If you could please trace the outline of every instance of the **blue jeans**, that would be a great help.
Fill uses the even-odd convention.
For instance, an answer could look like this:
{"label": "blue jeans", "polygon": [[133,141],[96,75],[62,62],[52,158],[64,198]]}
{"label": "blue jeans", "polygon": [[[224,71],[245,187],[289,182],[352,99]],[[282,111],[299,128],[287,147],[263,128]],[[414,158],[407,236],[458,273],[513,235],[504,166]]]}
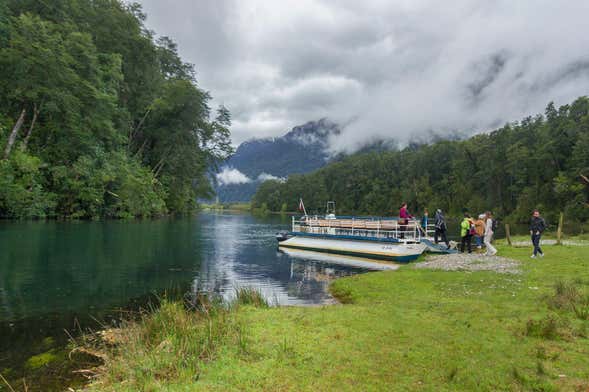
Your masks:
{"label": "blue jeans", "polygon": [[475,235],[475,243],[477,247],[481,247],[483,243],[483,237],[481,236]]}
{"label": "blue jeans", "polygon": [[532,243],[534,248],[533,252],[534,256],[538,254],[543,254],[543,252],[541,249],[540,244],[541,234],[533,234],[531,235]]}

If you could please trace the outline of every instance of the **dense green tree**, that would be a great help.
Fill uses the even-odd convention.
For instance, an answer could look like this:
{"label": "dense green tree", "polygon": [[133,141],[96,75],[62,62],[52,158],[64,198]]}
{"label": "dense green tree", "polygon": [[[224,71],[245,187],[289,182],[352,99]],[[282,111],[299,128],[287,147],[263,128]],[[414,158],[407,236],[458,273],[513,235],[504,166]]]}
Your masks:
{"label": "dense green tree", "polygon": [[[208,106],[210,95],[198,87],[193,66],[180,60],[175,42],[165,36],[157,40],[144,26],[145,16],[138,4],[128,4],[118,0],[58,0],[47,2],[28,0],[4,0],[0,5],[0,151],[2,184],[11,189],[0,196],[0,217],[60,216],[82,218],[148,216],[171,212],[188,212],[194,209],[197,198],[210,195],[211,189],[206,176],[208,168],[226,158],[231,151],[229,138],[230,114],[224,106],[213,117]],[[21,200],[41,200],[35,208],[14,207],[22,185],[31,195]]]}

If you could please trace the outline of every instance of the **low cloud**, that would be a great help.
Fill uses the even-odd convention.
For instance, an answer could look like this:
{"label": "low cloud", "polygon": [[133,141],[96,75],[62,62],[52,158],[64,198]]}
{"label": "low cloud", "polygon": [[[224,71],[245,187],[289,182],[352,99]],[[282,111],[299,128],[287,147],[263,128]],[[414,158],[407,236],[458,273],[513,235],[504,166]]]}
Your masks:
{"label": "low cloud", "polygon": [[199,85],[213,94],[213,105],[223,103],[231,110],[233,117],[232,135],[235,144],[252,137],[272,137],[281,135],[294,126],[322,118],[328,118],[342,125],[342,134],[331,138],[330,149],[351,151],[372,140],[394,139],[401,144],[417,139],[427,139],[429,135],[470,134],[485,131],[542,111],[548,102],[564,104],[589,93],[589,35],[586,30],[589,2],[582,0],[560,2],[552,0],[523,1],[501,0],[489,2],[474,0],[457,0],[450,3],[431,0],[356,1],[298,0],[273,1],[257,0],[174,1],[174,6],[160,0],[141,0],[148,15],[147,26],[172,37],[179,43],[180,54],[196,66]]}
{"label": "low cloud", "polygon": [[257,178],[257,180],[261,182],[269,180],[272,180],[285,181],[285,178],[281,177],[274,176],[274,175],[263,172]]}
{"label": "low cloud", "polygon": [[223,170],[216,175],[217,180],[220,185],[245,184],[253,181],[247,176],[241,172],[237,169],[229,167],[225,167]]}

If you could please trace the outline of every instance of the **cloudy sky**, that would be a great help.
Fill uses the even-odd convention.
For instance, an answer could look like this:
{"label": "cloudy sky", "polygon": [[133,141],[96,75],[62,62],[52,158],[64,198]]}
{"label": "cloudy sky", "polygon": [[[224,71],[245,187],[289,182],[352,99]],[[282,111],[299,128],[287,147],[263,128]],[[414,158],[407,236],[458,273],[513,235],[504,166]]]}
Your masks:
{"label": "cloudy sky", "polygon": [[394,138],[402,142],[455,132],[467,134],[488,130],[531,114],[542,112],[549,100],[564,105],[580,95],[589,95],[589,37],[587,25],[589,1],[520,0],[477,1],[459,0],[445,2],[434,0],[265,0],[140,0],[148,16],[147,27],[176,40],[183,59],[196,65],[198,83],[215,97],[213,104],[224,103],[231,111],[233,116],[232,139],[236,145],[251,137],[280,136],[296,125],[326,117],[344,126],[342,136],[331,142],[334,150],[351,150],[376,138]]}

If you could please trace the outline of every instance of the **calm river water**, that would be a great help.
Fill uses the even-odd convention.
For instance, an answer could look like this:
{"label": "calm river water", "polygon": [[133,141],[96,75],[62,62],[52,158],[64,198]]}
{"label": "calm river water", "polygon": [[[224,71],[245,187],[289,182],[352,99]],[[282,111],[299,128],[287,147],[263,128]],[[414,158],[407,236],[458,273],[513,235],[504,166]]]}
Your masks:
{"label": "calm river water", "polygon": [[[119,309],[143,305],[153,294],[193,292],[197,290],[212,290],[230,298],[236,287],[256,287],[273,302],[290,305],[321,304],[331,299],[327,289],[330,279],[361,272],[365,270],[328,263],[312,255],[294,258],[278,251],[274,233],[289,228],[290,218],[277,216],[258,218],[247,214],[203,213],[195,217],[178,219],[89,222],[0,222],[0,373],[13,380],[40,371],[31,369],[31,356],[54,351],[68,340],[64,329],[73,332],[97,326],[97,320],[108,323],[110,318],[120,313]],[[63,377],[58,371],[51,371],[41,377]]]}

